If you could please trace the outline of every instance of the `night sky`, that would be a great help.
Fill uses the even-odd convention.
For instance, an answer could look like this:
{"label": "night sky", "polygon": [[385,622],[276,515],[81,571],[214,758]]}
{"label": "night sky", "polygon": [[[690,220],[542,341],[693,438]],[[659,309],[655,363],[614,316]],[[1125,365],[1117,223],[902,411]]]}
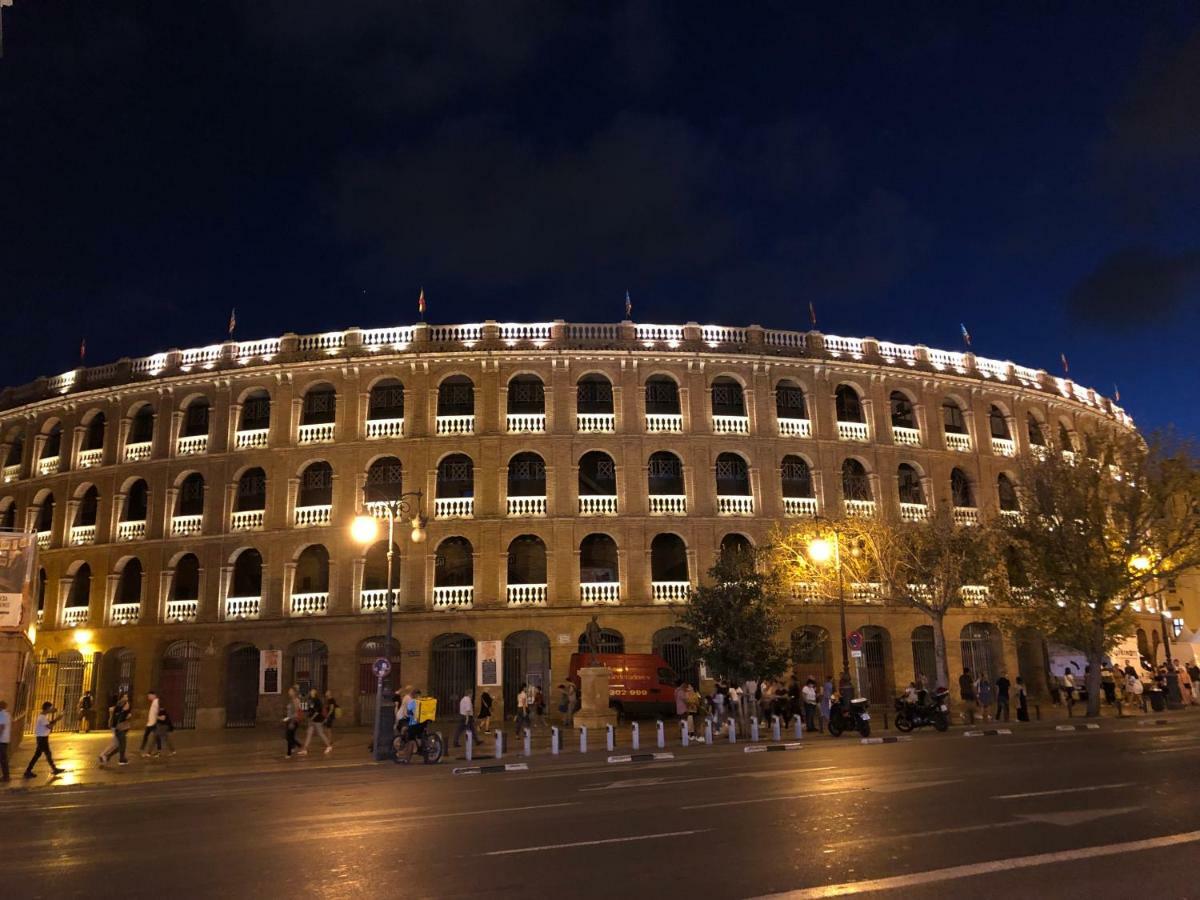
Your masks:
{"label": "night sky", "polygon": [[823,331],[961,349],[960,322],[967,323],[977,353],[1060,371],[1064,351],[1074,379],[1120,398],[1139,424],[1200,433],[1196,347],[1200,327],[1200,7],[1184,3],[917,4],[542,3],[271,0],[199,3],[18,0],[3,12],[5,55],[0,62],[0,306],[6,331],[0,384],[71,369],[86,336],[89,364],[222,340],[231,307],[237,307],[238,338],[413,322],[422,284],[432,321],[620,321],[628,288],[638,322],[750,323],[805,330],[811,300]]}

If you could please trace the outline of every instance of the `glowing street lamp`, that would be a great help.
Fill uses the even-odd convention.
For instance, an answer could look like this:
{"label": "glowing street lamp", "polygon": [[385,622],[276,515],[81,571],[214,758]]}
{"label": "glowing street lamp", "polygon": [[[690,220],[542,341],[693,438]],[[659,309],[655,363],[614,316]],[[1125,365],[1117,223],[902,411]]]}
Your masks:
{"label": "glowing street lamp", "polygon": [[818,517],[818,520],[827,521],[833,532],[833,541],[819,536],[810,541],[807,548],[809,557],[815,564],[823,566],[832,563],[835,567],[837,576],[843,680],[850,680],[850,670],[843,573],[840,552],[841,532],[837,522]]}

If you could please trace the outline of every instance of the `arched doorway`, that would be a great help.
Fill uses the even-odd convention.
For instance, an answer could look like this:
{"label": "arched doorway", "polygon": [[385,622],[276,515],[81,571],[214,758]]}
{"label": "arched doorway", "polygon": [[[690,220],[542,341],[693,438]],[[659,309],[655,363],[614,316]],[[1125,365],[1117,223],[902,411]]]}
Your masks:
{"label": "arched doorway", "polygon": [[891,655],[890,636],[886,629],[878,626],[865,626],[860,629],[863,636],[862,656],[852,659],[852,664],[856,665],[858,676],[858,696],[868,698],[872,705],[890,705],[893,691],[890,663]]}
{"label": "arched doorway", "polygon": [[253,727],[256,723],[259,694],[260,653],[257,647],[251,644],[239,643],[231,646],[227,652],[225,694],[225,728]]}
{"label": "arched doorway", "polygon": [[120,695],[125,694],[134,700],[134,677],[136,657],[135,652],[130,648],[117,647],[106,652],[103,657],[100,692],[96,699],[96,705],[100,712],[97,721],[107,725],[108,709],[113,706]]}
{"label": "arched doorway", "polygon": [[[357,673],[355,713],[355,722],[359,725],[373,725],[375,718],[375,708],[377,689],[377,678],[373,669],[374,661],[378,658],[385,656],[386,637],[381,635],[366,638],[359,644],[357,654]],[[403,685],[401,670],[402,655],[399,641],[393,638],[391,644],[391,652],[387,655],[391,663],[391,670],[384,680],[384,703],[391,704],[396,685]]]}
{"label": "arched doorway", "polygon": [[327,687],[328,663],[328,648],[323,642],[310,639],[305,639],[292,644],[289,651],[291,656],[291,685],[297,686],[301,699],[306,698],[310,690],[315,689],[323,695]]}
{"label": "arched doorway", "polygon": [[439,717],[451,717],[457,713],[458,703],[465,692],[474,692],[476,673],[476,645],[474,639],[464,633],[441,634],[433,640],[431,647],[428,694],[437,698]]}
{"label": "arched doorway", "polygon": [[922,625],[914,629],[911,636],[914,671],[914,681],[918,677],[923,679],[925,687],[931,689],[937,686],[937,666],[934,637],[934,631],[932,625]]}
{"label": "arched doorway", "polygon": [[158,688],[161,706],[167,711],[176,728],[194,728],[199,695],[200,649],[196,643],[189,641],[177,641],[168,647],[163,656]]}
{"label": "arched doorway", "polygon": [[807,625],[793,630],[790,639],[791,657],[797,678],[802,682],[811,677],[821,684],[825,678],[833,674],[832,650],[828,631],[822,627],[814,625]]}
{"label": "arched doorway", "polygon": [[42,702],[49,701],[61,712],[61,717],[53,727],[54,731],[74,731],[79,725],[78,703],[84,691],[95,689],[92,680],[94,667],[91,658],[85,658],[79,651],[69,650],[52,657],[47,653],[38,661],[36,679],[35,702],[27,718],[27,727],[31,733]]}
{"label": "arched doorway", "polygon": [[[602,627],[599,642],[598,652],[603,654],[612,653],[625,653],[625,646],[623,635],[618,631]],[[588,653],[586,633],[579,635],[578,644],[578,653]]]}
{"label": "arched doorway", "polygon": [[522,684],[528,684],[541,688],[546,699],[547,707],[551,704],[550,640],[540,631],[527,630],[513,633],[505,639],[503,650],[503,694],[505,710],[516,711],[516,698]]}
{"label": "arched doorway", "polygon": [[963,627],[960,637],[963,666],[970,669],[975,679],[985,676],[994,683],[1003,665],[1001,638],[998,627],[994,623],[974,622]]}
{"label": "arched doorway", "polygon": [[654,652],[663,658],[681,679],[699,689],[700,682],[699,660],[694,652],[684,629],[679,627],[668,627],[658,631],[653,635],[652,644]]}

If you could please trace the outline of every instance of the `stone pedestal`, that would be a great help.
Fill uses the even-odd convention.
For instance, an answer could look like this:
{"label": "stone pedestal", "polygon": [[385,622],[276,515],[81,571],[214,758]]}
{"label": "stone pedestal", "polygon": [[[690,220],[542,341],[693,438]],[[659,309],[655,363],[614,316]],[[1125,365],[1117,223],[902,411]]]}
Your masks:
{"label": "stone pedestal", "polygon": [[608,724],[616,725],[617,717],[615,710],[609,708],[609,694],[610,670],[606,667],[587,667],[578,670],[580,681],[580,710],[574,714],[574,727],[586,726],[591,732],[601,730]]}

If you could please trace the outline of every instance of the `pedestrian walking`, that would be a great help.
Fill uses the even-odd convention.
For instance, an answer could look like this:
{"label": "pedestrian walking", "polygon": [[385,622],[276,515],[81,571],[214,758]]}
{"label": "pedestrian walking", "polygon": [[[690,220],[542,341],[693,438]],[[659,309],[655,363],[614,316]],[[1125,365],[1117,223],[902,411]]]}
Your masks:
{"label": "pedestrian walking", "polygon": [[534,725],[544,727],[546,724],[546,701],[544,693],[540,685],[534,687],[534,699],[533,706],[535,718]]}
{"label": "pedestrian walking", "polygon": [[474,712],[473,692],[468,688],[460,699],[458,711],[460,718],[453,740],[453,747],[459,747],[461,738],[464,733],[469,733],[475,743],[480,743],[479,735],[475,731],[474,723],[475,719]]}
{"label": "pedestrian walking", "polygon": [[1018,721],[1025,722],[1029,721],[1027,689],[1021,676],[1016,677],[1017,705],[1017,715]]}
{"label": "pedestrian walking", "polygon": [[522,683],[520,690],[517,695],[516,701],[517,705],[517,711],[514,719],[518,738],[522,729],[529,726],[530,722],[530,705],[532,701],[531,692],[527,684]]}
{"label": "pedestrian walking", "polygon": [[305,739],[299,755],[307,755],[310,742],[314,734],[320,737],[325,745],[325,754],[331,753],[333,748],[332,742],[325,728],[325,705],[316,688],[310,690],[306,708],[306,716],[307,726]]}
{"label": "pedestrian walking", "polygon": [[569,726],[569,720],[572,718],[571,699],[566,682],[558,685],[559,696],[557,708],[562,722],[565,726]]}
{"label": "pedestrian walking", "polygon": [[974,724],[977,699],[974,680],[970,668],[964,668],[963,673],[959,679],[960,697],[964,707],[962,715],[964,720],[970,724]]}
{"label": "pedestrian walking", "polygon": [[160,756],[164,745],[169,751],[169,755],[173,756],[177,753],[171,737],[174,728],[173,723],[166,708],[160,702],[158,716],[156,722],[155,737],[158,750],[153,754],[156,758]]}
{"label": "pedestrian walking", "polygon": [[37,717],[35,723],[35,731],[36,749],[26,768],[23,776],[28,780],[36,777],[33,770],[35,765],[42,756],[46,758],[53,776],[61,774],[63,770],[57,767],[52,756],[49,740],[50,735],[54,725],[60,718],[55,708],[51,702],[47,701],[42,704],[40,713]]}
{"label": "pedestrian walking", "polygon": [[283,723],[285,727],[286,758],[291,759],[294,751],[300,747],[296,734],[302,716],[300,699],[298,695],[297,687],[293,687],[288,689],[288,696]]}
{"label": "pedestrian walking", "polygon": [[324,725],[329,737],[331,744],[333,741],[333,729],[336,721],[340,713],[340,707],[335,698],[331,690],[326,690],[324,697]]}
{"label": "pedestrian walking", "polygon": [[1011,683],[1007,677],[1006,673],[1002,671],[995,684],[996,692],[996,721],[1003,721],[1008,722],[1010,719],[1010,693]]}
{"label": "pedestrian walking", "polygon": [[10,778],[8,750],[11,736],[12,719],[7,709],[7,702],[0,699],[0,782],[8,782]]}
{"label": "pedestrian walking", "polygon": [[480,731],[485,734],[491,734],[491,720],[492,716],[493,698],[486,690],[481,693],[478,721]]}
{"label": "pedestrian walking", "polygon": [[1101,669],[1101,684],[1106,703],[1111,706],[1116,704],[1116,680],[1112,668],[1105,664]]}
{"label": "pedestrian walking", "polygon": [[980,677],[977,683],[976,689],[978,704],[982,714],[984,722],[988,722],[991,718],[991,708],[994,695],[994,688],[989,678],[985,674]]}
{"label": "pedestrian walking", "polygon": [[132,724],[131,718],[132,714],[131,704],[127,695],[121,694],[110,709],[110,715],[109,719],[113,735],[112,741],[109,745],[99,756],[99,766],[105,766],[114,754],[118,755],[119,766],[129,765],[126,755],[128,732]]}
{"label": "pedestrian walking", "polygon": [[92,725],[92,718],[94,707],[94,699],[91,691],[86,691],[80,699],[78,706],[79,718],[79,725],[78,732],[86,734],[90,732]]}
{"label": "pedestrian walking", "polygon": [[1073,675],[1069,669],[1064,668],[1062,683],[1068,709],[1074,706],[1075,699],[1074,695],[1075,689],[1075,680]]}
{"label": "pedestrian walking", "polygon": [[834,689],[833,674],[828,674],[823,687],[819,704],[820,721],[818,729],[821,732],[826,731],[830,721],[832,704],[834,693]]}
{"label": "pedestrian walking", "polygon": [[149,705],[148,712],[140,748],[142,758],[149,758],[150,754],[147,749],[149,740],[156,730],[160,703],[156,691],[147,691],[147,698]]}
{"label": "pedestrian walking", "polygon": [[811,731],[815,729],[817,710],[817,695],[815,681],[810,677],[806,682],[801,690],[803,706],[804,726],[807,730]]}

